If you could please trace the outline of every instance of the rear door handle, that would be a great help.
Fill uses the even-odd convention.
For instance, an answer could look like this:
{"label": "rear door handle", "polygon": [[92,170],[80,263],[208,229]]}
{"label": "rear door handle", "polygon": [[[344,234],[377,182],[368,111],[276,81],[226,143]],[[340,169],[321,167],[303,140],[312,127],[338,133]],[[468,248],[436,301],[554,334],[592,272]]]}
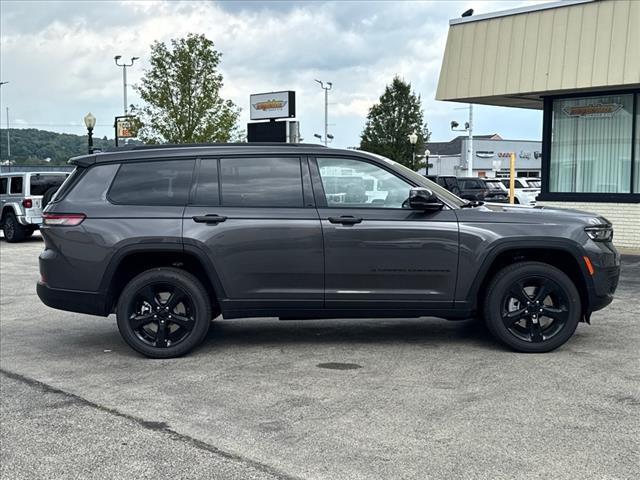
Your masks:
{"label": "rear door handle", "polygon": [[226,221],[227,217],[226,216],[222,216],[215,214],[206,214],[208,215],[197,216],[193,216],[192,218],[194,222],[198,223],[215,224]]}
{"label": "rear door handle", "polygon": [[329,222],[335,224],[352,225],[361,223],[363,219],[358,217],[348,216],[341,216],[339,217],[328,217]]}

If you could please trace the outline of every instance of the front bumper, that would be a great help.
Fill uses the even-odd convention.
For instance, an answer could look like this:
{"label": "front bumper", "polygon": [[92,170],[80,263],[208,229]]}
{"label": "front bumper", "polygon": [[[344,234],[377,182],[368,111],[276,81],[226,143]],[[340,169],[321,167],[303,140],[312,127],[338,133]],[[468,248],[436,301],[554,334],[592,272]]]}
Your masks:
{"label": "front bumper", "polygon": [[101,316],[108,316],[110,312],[106,305],[106,299],[104,295],[98,292],[92,292],[51,288],[43,282],[38,282],[36,289],[38,295],[41,301],[46,305],[55,309]]}

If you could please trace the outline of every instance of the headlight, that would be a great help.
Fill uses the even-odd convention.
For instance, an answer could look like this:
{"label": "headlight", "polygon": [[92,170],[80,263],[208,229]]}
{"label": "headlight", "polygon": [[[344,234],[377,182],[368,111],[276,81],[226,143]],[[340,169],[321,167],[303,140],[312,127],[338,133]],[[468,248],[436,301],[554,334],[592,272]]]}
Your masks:
{"label": "headlight", "polygon": [[597,225],[595,226],[589,226],[584,229],[587,234],[593,241],[602,242],[607,242],[612,240],[613,236],[613,229],[612,225]]}

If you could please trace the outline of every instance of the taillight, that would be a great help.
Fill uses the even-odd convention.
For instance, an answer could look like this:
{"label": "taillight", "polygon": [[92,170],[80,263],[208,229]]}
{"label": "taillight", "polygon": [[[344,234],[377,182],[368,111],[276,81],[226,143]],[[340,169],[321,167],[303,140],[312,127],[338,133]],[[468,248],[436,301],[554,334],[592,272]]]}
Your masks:
{"label": "taillight", "polygon": [[49,213],[43,215],[43,222],[45,225],[66,226],[75,226],[80,224],[87,216],[83,214],[53,214]]}
{"label": "taillight", "polygon": [[22,203],[23,207],[29,209],[33,207],[33,204],[32,199],[28,198],[26,198],[22,200]]}

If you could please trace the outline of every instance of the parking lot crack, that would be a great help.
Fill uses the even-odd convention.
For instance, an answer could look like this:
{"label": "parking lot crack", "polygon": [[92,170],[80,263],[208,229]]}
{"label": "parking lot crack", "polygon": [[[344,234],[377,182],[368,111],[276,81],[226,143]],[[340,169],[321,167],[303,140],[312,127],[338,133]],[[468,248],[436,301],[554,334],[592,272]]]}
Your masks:
{"label": "parking lot crack", "polygon": [[47,393],[62,395],[71,403],[82,405],[128,420],[145,429],[168,435],[174,440],[180,441],[198,449],[250,467],[276,478],[283,480],[301,480],[300,477],[292,476],[264,463],[250,459],[236,453],[226,451],[196,438],[178,432],[162,422],[148,420],[119,411],[113,408],[101,405],[72,393],[57,388],[35,379],[0,368],[0,374]]}

